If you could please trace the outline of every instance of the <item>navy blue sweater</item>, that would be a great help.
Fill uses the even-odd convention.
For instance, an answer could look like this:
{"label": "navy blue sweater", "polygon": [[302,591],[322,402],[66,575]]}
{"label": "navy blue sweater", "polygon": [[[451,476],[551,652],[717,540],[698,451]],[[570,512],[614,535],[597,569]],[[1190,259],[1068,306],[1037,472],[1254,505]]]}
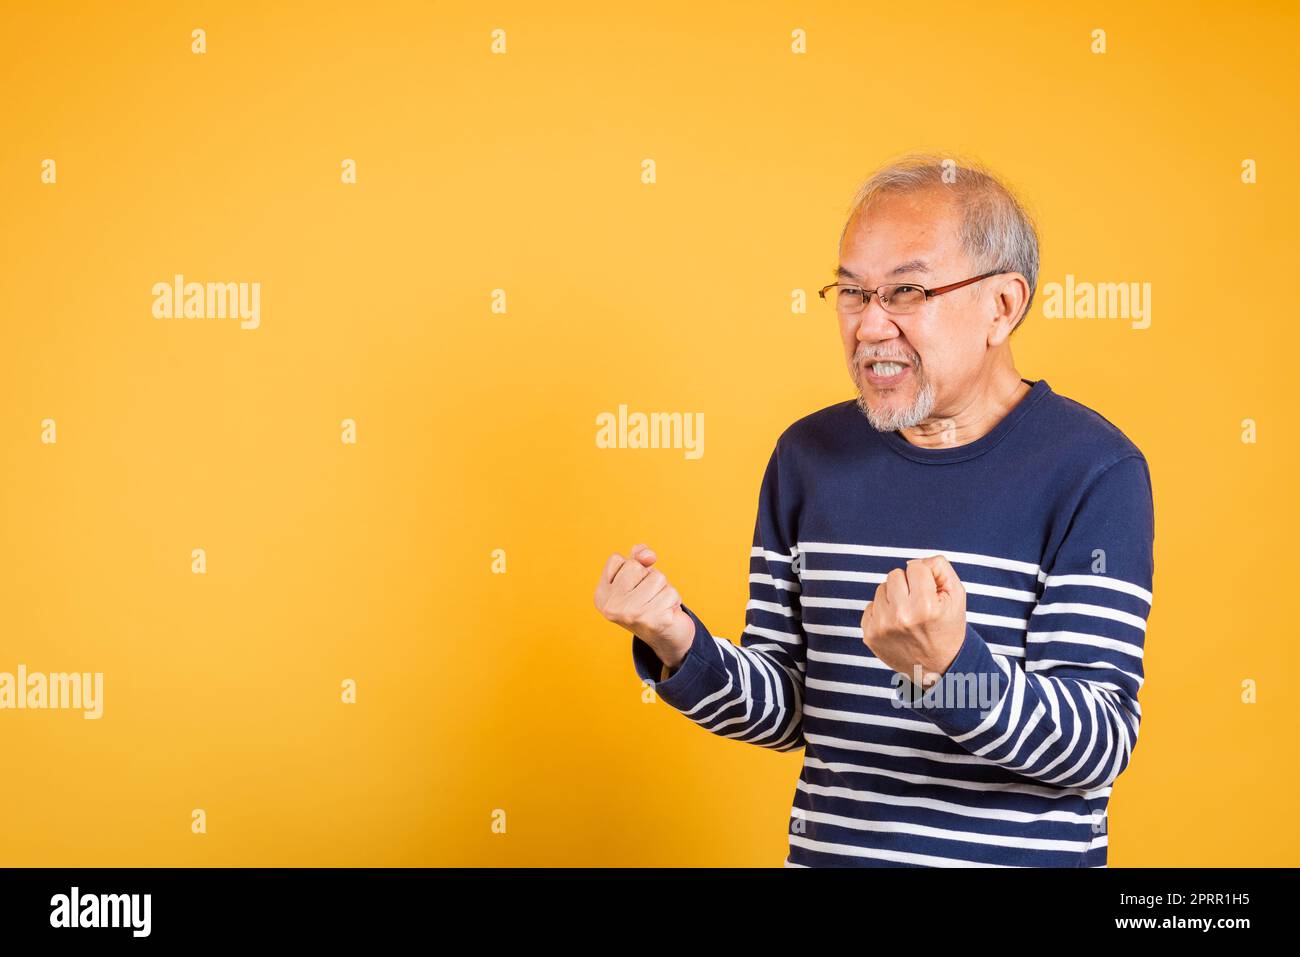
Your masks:
{"label": "navy blue sweater", "polygon": [[[851,399],[797,420],[779,437],[763,477],[749,566],[749,599],[740,644],[713,635],[693,609],[682,605],[697,625],[694,643],[677,670],[660,682],[662,664],[647,643],[633,636],[634,667],[662,700],[714,734],[780,751],[805,750],[791,812],[787,866],[1106,866],[1107,806],[1113,783],[1131,759],[1139,727],[1145,629],[1151,601],[1154,525],[1150,476],[1144,456],[1120,430],[1094,411],[1053,391],[1043,379],[989,433],[966,445],[931,450],[912,445],[897,432],[877,433]],[[888,571],[934,553],[947,556],[967,592],[966,636],[937,689],[924,696],[864,646],[861,627],[863,610]]]}

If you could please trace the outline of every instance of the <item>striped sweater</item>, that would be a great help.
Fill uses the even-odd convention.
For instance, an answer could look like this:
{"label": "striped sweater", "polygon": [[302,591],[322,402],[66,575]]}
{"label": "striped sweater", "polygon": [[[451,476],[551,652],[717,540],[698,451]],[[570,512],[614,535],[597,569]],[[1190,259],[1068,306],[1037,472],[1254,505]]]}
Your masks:
{"label": "striped sweater", "polygon": [[[1032,388],[990,432],[966,445],[931,450],[912,445],[897,432],[877,433],[851,399],[805,416],[780,435],[763,476],[749,567],[749,597],[740,644],[713,635],[693,609],[682,605],[697,626],[693,646],[669,678],[649,644],[632,636],[634,668],[663,701],[715,735],[780,751],[805,751],[792,805],[786,866],[1106,866],[1107,806],[1113,783],[1131,759],[1139,728],[1145,630],[1152,597],[1154,520],[1150,476],[1144,456],[1115,426],[1087,407],[1052,391],[1046,380],[1026,381]],[[967,606],[965,638],[940,687],[950,693],[932,702],[872,654],[862,641],[863,608],[890,570],[933,553],[945,555],[964,584]]]}

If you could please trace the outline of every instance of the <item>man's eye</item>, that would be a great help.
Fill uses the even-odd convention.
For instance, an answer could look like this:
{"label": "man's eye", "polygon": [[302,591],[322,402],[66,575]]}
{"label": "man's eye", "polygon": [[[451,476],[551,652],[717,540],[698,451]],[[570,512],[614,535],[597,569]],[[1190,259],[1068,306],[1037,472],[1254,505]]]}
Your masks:
{"label": "man's eye", "polygon": [[909,294],[919,292],[921,288],[908,285],[899,285],[894,289],[895,294]]}

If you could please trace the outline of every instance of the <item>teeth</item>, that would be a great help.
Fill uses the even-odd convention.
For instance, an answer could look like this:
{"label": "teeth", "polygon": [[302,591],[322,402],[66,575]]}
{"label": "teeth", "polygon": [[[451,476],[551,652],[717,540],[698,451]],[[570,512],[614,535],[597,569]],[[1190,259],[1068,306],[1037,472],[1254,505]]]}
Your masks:
{"label": "teeth", "polygon": [[895,362],[878,362],[872,364],[873,371],[878,375],[885,376],[889,376],[897,374],[903,370],[903,365]]}

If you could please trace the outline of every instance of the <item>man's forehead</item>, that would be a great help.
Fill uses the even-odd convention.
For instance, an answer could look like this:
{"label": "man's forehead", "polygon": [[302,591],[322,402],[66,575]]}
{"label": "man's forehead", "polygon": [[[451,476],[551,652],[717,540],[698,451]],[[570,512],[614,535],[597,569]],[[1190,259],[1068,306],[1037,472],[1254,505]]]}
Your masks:
{"label": "man's forehead", "polygon": [[863,283],[881,284],[915,275],[934,275],[954,267],[953,260],[961,256],[959,232],[960,211],[948,193],[934,190],[902,195],[885,194],[857,212],[842,238],[838,256],[837,278]]}

